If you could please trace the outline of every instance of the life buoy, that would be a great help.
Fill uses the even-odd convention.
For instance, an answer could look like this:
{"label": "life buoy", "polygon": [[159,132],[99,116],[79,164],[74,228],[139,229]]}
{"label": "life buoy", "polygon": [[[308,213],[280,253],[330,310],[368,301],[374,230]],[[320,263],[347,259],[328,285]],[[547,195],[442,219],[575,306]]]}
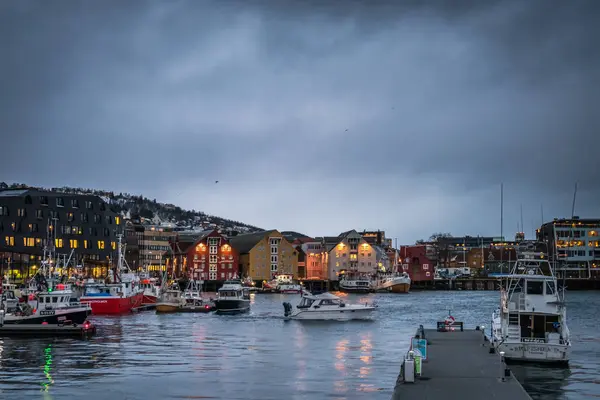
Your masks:
{"label": "life buoy", "polygon": [[455,318],[453,316],[449,315],[445,320],[445,325],[450,326],[448,325],[453,325],[455,321]]}

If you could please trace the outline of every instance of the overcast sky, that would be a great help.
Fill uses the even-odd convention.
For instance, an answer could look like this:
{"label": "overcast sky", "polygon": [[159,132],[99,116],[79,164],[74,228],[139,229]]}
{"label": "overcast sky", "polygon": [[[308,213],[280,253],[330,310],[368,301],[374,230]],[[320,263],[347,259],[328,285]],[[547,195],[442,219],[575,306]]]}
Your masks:
{"label": "overcast sky", "polygon": [[523,205],[524,230],[529,237],[540,223],[542,204],[545,219],[570,216],[574,183],[579,182],[575,215],[600,218],[600,49],[599,1],[484,1],[446,2],[388,1],[271,1],[16,1],[0,0],[0,180],[47,186],[71,185],[135,193],[263,227],[299,231],[313,236],[337,234],[347,229],[380,229],[405,244],[439,231],[475,235],[500,235],[500,182],[504,182],[504,234],[513,237]]}

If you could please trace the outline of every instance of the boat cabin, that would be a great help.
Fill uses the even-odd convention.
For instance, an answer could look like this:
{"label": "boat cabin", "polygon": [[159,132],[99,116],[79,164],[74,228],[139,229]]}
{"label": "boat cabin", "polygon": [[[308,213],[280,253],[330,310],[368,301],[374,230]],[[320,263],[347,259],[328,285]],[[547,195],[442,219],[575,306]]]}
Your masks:
{"label": "boat cabin", "polygon": [[313,296],[303,296],[301,302],[297,306],[298,309],[315,308],[319,308],[322,306],[329,306],[344,307],[345,304],[340,298],[329,293],[324,293],[324,294]]}
{"label": "boat cabin", "polygon": [[65,308],[71,306],[70,301],[72,293],[70,290],[63,290],[65,289],[48,292],[41,292],[37,294],[37,308],[44,310],[48,310],[60,308]]}
{"label": "boat cabin", "polygon": [[244,299],[249,299],[250,297],[248,288],[241,285],[241,281],[237,280],[228,280],[230,281],[225,281],[223,286],[218,290],[217,294],[220,299],[230,298],[235,299],[243,298]]}

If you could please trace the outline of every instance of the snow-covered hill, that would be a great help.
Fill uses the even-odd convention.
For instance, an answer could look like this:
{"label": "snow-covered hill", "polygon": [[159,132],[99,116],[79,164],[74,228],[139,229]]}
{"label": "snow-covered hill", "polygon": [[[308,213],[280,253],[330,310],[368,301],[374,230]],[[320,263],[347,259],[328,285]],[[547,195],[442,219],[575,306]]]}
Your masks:
{"label": "snow-covered hill", "polygon": [[143,196],[126,193],[118,193],[102,190],[69,187],[51,188],[32,187],[27,185],[14,183],[9,185],[0,182],[0,188],[28,188],[58,192],[97,195],[104,199],[114,211],[118,212],[126,219],[140,219],[143,223],[154,224],[169,227],[176,227],[190,229],[206,229],[213,228],[241,233],[261,231],[260,228],[239,222],[216,216],[209,215],[203,212],[195,210],[185,210],[175,205],[157,202],[156,199],[151,200]]}

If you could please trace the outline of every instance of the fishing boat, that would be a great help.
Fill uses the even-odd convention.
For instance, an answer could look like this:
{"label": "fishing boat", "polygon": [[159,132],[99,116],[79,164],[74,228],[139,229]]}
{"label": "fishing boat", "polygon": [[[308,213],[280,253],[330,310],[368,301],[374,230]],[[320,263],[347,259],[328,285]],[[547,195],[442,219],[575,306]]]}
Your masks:
{"label": "fishing boat", "polygon": [[[91,307],[87,304],[82,304],[71,301],[71,296],[73,292],[62,284],[58,284],[56,287],[47,289],[48,291],[23,296],[23,302],[19,302],[13,310],[5,315],[4,320],[4,324],[58,324],[67,321],[78,324],[83,324],[92,312]],[[9,298],[5,293],[3,296],[3,303]],[[4,303],[3,307],[6,311],[7,307]]]}
{"label": "fishing boat", "polygon": [[117,237],[118,260],[115,270],[109,272],[108,282],[103,283],[89,282],[85,284],[83,296],[80,299],[81,303],[86,303],[91,304],[93,315],[121,314],[128,313],[134,309],[142,305],[143,297],[143,291],[139,285],[140,280],[138,276],[131,272],[124,258],[124,245],[122,242],[122,236],[120,233]]}
{"label": "fishing boat", "polygon": [[220,314],[233,313],[239,313],[248,312],[250,309],[250,298],[249,289],[243,286],[240,280],[229,280],[224,282],[224,285],[217,291],[217,298],[215,301],[216,312]]}
{"label": "fishing boat", "polygon": [[157,301],[160,294],[160,286],[158,283],[158,279],[150,277],[146,274],[140,274],[140,288],[143,292],[142,305],[147,306],[154,305]]}
{"label": "fishing boat", "polygon": [[571,350],[570,334],[566,319],[566,308],[564,300],[564,290],[560,291],[557,286],[557,280],[546,254],[535,251],[527,251],[519,253],[510,275],[506,276],[506,281],[501,291],[500,306],[492,315],[492,342],[498,352],[504,352],[504,357],[508,360],[547,363],[568,363]]}
{"label": "fishing boat", "polygon": [[296,283],[293,278],[293,275],[285,274],[277,274],[274,278],[267,286],[274,288],[275,292],[287,294],[298,294],[302,292],[303,288],[300,284]]}
{"label": "fishing boat", "polygon": [[386,274],[378,276],[375,285],[376,291],[384,291],[396,293],[408,293],[410,289],[411,281],[409,274],[405,272],[402,273]]}
{"label": "fishing boat", "polygon": [[347,273],[342,276],[339,282],[339,290],[343,292],[352,293],[367,293],[373,291],[373,283],[372,279],[368,276],[364,274]]}
{"label": "fishing boat", "polygon": [[170,289],[165,290],[161,293],[157,302],[156,303],[156,313],[171,313],[180,311],[182,307],[186,305],[186,301],[178,285],[176,284]]}
{"label": "fishing boat", "polygon": [[313,295],[304,291],[300,302],[294,310],[292,306],[289,302],[283,302],[284,310],[284,317],[288,319],[303,320],[330,320],[343,321],[373,318],[373,313],[377,307],[366,304],[347,304],[339,297],[327,292],[319,295]]}

